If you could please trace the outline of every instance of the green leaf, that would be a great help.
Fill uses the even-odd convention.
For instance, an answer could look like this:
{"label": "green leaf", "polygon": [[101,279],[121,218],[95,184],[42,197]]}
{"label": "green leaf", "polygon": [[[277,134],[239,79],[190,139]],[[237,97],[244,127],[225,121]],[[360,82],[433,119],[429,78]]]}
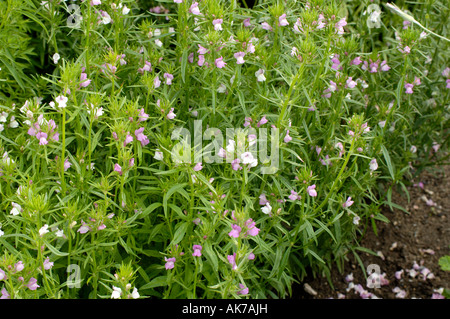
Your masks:
{"label": "green leaf", "polygon": [[212,266],[215,271],[218,271],[218,260],[217,256],[212,247],[211,243],[208,240],[204,245],[203,247],[205,248],[205,254],[210,262],[211,262]]}
{"label": "green leaf", "polygon": [[442,270],[446,271],[450,271],[450,256],[444,256],[439,259],[439,264]]}
{"label": "green leaf", "polygon": [[189,225],[187,222],[183,222],[183,223],[176,225],[178,226],[174,234],[174,237],[172,241],[172,244],[175,245],[181,241],[184,237],[188,226]]}
{"label": "green leaf", "polygon": [[181,64],[181,75],[183,83],[185,83],[185,79],[186,69],[188,57],[188,50],[185,50],[182,55]]}
{"label": "green leaf", "polygon": [[393,181],[394,179],[395,181],[395,169],[394,165],[391,161],[391,159],[387,150],[385,146],[383,145],[381,145],[381,149],[383,153],[390,175]]}
{"label": "green leaf", "polygon": [[146,284],[140,287],[139,290],[151,289],[152,288],[159,287],[167,285],[167,276],[160,276],[153,279],[153,280]]}

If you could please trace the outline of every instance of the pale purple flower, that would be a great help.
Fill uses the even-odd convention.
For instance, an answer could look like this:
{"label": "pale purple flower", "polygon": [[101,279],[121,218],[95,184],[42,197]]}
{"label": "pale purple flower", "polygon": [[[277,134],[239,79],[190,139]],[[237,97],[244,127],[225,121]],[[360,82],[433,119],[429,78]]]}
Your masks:
{"label": "pale purple flower", "polygon": [[357,57],[351,61],[350,64],[351,65],[358,65],[362,63],[362,61],[360,57]]}
{"label": "pale purple flower", "polygon": [[284,136],[284,141],[285,143],[289,143],[292,139],[293,138],[289,135],[289,131],[288,129],[285,138]]}
{"label": "pale purple flower", "polygon": [[450,76],[450,67],[446,67],[442,72],[442,74],[441,72],[442,76],[449,78]]}
{"label": "pale purple flower", "polygon": [[344,30],[343,27],[347,25],[346,18],[343,18],[339,20],[335,25],[335,27],[337,34],[341,35],[344,34]]}
{"label": "pale purple flower", "polygon": [[266,205],[269,201],[267,199],[265,194],[264,193],[260,195],[259,198],[259,204],[263,206],[264,205]]}
{"label": "pale purple flower", "polygon": [[312,197],[316,197],[317,195],[317,191],[315,190],[316,186],[315,184],[312,185],[307,187],[307,191],[309,195],[310,196]]}
{"label": "pale purple flower", "polygon": [[351,205],[355,202],[351,200],[351,197],[348,197],[345,203],[343,204],[343,208],[346,208],[351,206]]}
{"label": "pale purple flower", "polygon": [[91,0],[90,3],[91,7],[92,6],[100,5],[101,4],[101,0]]}
{"label": "pale purple flower", "polygon": [[64,164],[64,171],[66,171],[73,165],[67,160],[69,159],[65,159]]}
{"label": "pale purple flower", "polygon": [[200,245],[193,245],[193,251],[194,251],[192,255],[192,256],[197,257],[203,256],[202,255],[201,250],[202,252],[202,246]]}
{"label": "pale purple flower", "polygon": [[238,64],[242,64],[246,61],[243,59],[245,55],[245,52],[238,52],[234,54],[234,58],[235,57],[237,61],[235,62]]}
{"label": "pale purple flower", "polygon": [[284,14],[280,16],[279,19],[279,26],[285,26],[289,25],[289,23],[286,18],[286,14]]}
{"label": "pale purple flower", "polygon": [[201,13],[198,7],[198,2],[194,2],[191,6],[190,5],[189,12],[194,15],[200,15]]}
{"label": "pale purple flower", "polygon": [[169,258],[165,257],[165,261],[166,261],[165,265],[165,269],[167,270],[175,268],[174,267],[174,263],[176,262],[176,258],[175,257]]}
{"label": "pale purple flower", "polygon": [[19,272],[23,270],[24,268],[23,262],[21,261],[17,262],[14,266],[14,268],[15,272]]}
{"label": "pale purple flower", "polygon": [[395,276],[396,279],[400,280],[404,271],[402,268],[400,271],[395,272],[394,276]]}
{"label": "pale purple flower", "polygon": [[271,31],[274,29],[266,22],[262,22],[264,23],[261,23],[261,27],[266,30]]}
{"label": "pale purple flower", "polygon": [[223,57],[221,55],[221,57],[216,59],[215,62],[215,66],[218,68],[222,68],[226,66],[224,65],[228,64],[223,61]]}
{"label": "pale purple flower", "polygon": [[205,62],[205,58],[204,55],[199,55],[198,60],[198,66],[203,66]]}
{"label": "pale purple flower", "polygon": [[331,68],[335,70],[343,69],[342,68],[341,66],[340,68],[340,64],[339,55],[338,54],[334,54],[331,60],[332,62],[332,64]]}
{"label": "pale purple flower", "polygon": [[85,87],[90,86],[88,85],[92,82],[91,81],[90,79],[87,79],[87,74],[85,73],[81,73],[80,78],[80,87]]}
{"label": "pale purple flower", "polygon": [[345,281],[348,282],[352,282],[354,280],[353,273],[351,273],[345,277]]}
{"label": "pale purple flower", "polygon": [[408,83],[406,83],[404,87],[406,89],[405,93],[408,94],[412,94],[413,92],[413,90],[412,90],[414,86],[415,85]]}
{"label": "pale purple flower", "polygon": [[298,193],[293,190],[291,190],[291,193],[288,197],[289,199],[293,201],[297,200],[301,198],[302,197],[298,195]]}
{"label": "pale purple flower", "polygon": [[148,120],[149,116],[150,115],[146,114],[144,108],[141,108],[139,111],[138,118],[138,122],[142,122]]}
{"label": "pale purple flower", "polygon": [[172,111],[174,111],[174,107],[173,109],[172,107],[167,115],[167,118],[170,119],[170,120],[175,118],[176,116],[176,114]]}
{"label": "pale purple flower", "polygon": [[2,288],[1,292],[2,296],[1,295],[0,299],[10,299],[10,296],[8,292],[5,288]]}
{"label": "pale purple flower", "polygon": [[234,255],[229,255],[227,256],[228,262],[232,265],[232,269],[235,270],[237,269],[236,260],[236,253],[232,254]]}
{"label": "pale purple flower", "polygon": [[380,67],[381,71],[385,72],[390,70],[390,66],[388,65],[386,60],[384,60],[383,62],[382,60]]}
{"label": "pale purple flower", "polygon": [[208,49],[204,48],[202,45],[198,44],[199,50],[198,48],[197,52],[199,55],[203,55],[207,53],[208,51]]}
{"label": "pale purple flower", "polygon": [[55,262],[50,262],[50,260],[48,256],[43,263],[44,269],[47,270],[51,269],[53,267],[54,263]]}
{"label": "pale purple flower", "polygon": [[159,79],[159,75],[156,75],[155,80],[154,78],[153,84],[155,89],[160,87],[161,83],[161,80]]}
{"label": "pale purple flower", "polygon": [[0,281],[4,280],[5,278],[6,280],[6,274],[1,268],[0,271]]}
{"label": "pale purple flower", "polygon": [[231,237],[236,238],[240,237],[239,236],[241,231],[241,227],[239,225],[233,224],[232,226],[232,230],[227,234]]}
{"label": "pale purple flower", "polygon": [[202,170],[203,167],[201,162],[200,162],[196,164],[193,169],[194,171],[198,171]]}
{"label": "pale purple flower", "polygon": [[33,291],[40,287],[37,283],[37,278],[36,280],[33,276],[29,281],[27,285],[26,285],[29,289]]}
{"label": "pale purple flower", "polygon": [[250,27],[251,26],[250,19],[251,18],[246,18],[243,22],[244,27]]}
{"label": "pale purple flower", "polygon": [[378,164],[376,159],[374,159],[376,158],[372,159],[369,165],[369,167],[371,171],[375,171],[378,167]]}
{"label": "pale purple flower", "polygon": [[166,79],[166,83],[167,85],[171,85],[172,83],[172,81],[174,77],[172,74],[168,73],[164,73],[164,78]]}
{"label": "pale purple flower", "polygon": [[47,145],[48,143],[48,139],[47,141],[48,134],[44,132],[40,132],[36,134],[36,138],[40,139],[39,140],[39,145]]}
{"label": "pale purple flower", "polygon": [[175,3],[179,4],[183,2],[183,0],[174,0],[174,4]]}
{"label": "pale purple flower", "polygon": [[244,285],[240,283],[239,286],[239,288],[242,290],[237,291],[237,295],[247,295],[249,292],[249,288],[245,287]]}
{"label": "pale purple flower", "polygon": [[135,135],[138,141],[140,141],[142,146],[148,145],[149,141],[147,136],[143,134],[144,128],[145,127],[142,127],[135,131]]}
{"label": "pale purple flower", "polygon": [[213,26],[216,31],[220,31],[223,30],[222,27],[223,19],[216,19],[212,21]]}
{"label": "pale purple flower", "polygon": [[406,296],[406,291],[399,288],[400,287],[396,287],[391,291],[395,293],[396,293],[395,297],[398,298],[404,299]]}
{"label": "pale purple flower", "polygon": [[255,228],[255,223],[250,217],[245,223],[246,228],[247,226],[247,235],[252,236],[257,236],[260,230],[256,226]]}
{"label": "pale purple flower", "polygon": [[412,84],[416,86],[416,85],[420,85],[421,83],[420,77],[419,79],[416,75],[414,78],[414,80]]}
{"label": "pale purple flower", "polygon": [[117,162],[114,166],[114,171],[119,173],[119,175],[122,175],[122,168]]}
{"label": "pale purple flower", "polygon": [[261,127],[260,126],[267,123],[268,121],[264,115],[258,123],[257,122],[257,127]]}
{"label": "pale purple flower", "polygon": [[240,160],[241,159],[237,158],[236,159],[232,161],[231,166],[232,164],[232,169],[236,171],[240,170],[243,168],[240,165]]}

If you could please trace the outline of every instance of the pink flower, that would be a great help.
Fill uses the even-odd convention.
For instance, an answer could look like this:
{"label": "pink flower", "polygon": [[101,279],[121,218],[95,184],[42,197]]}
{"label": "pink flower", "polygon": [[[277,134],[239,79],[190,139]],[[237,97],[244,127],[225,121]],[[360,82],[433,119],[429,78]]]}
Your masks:
{"label": "pink flower", "polygon": [[249,288],[247,288],[242,284],[240,282],[239,287],[242,290],[237,291],[237,295],[247,295],[249,292]]}
{"label": "pink flower", "polygon": [[317,193],[315,189],[316,187],[315,183],[314,185],[308,186],[307,189],[308,194],[312,197],[316,197],[317,195]]}
{"label": "pink flower", "polygon": [[236,260],[236,253],[232,254],[234,255],[229,255],[227,256],[228,262],[232,265],[232,269],[235,270],[237,269]]}
{"label": "pink flower", "polygon": [[412,90],[414,86],[415,85],[408,83],[406,83],[404,87],[406,89],[405,93],[408,94],[412,94],[413,92],[413,90]]}
{"label": "pink flower", "polygon": [[172,111],[174,111],[174,107],[173,109],[172,107],[167,115],[167,118],[170,119],[170,120],[175,118],[176,116],[176,114]]}
{"label": "pink flower", "polygon": [[73,165],[67,160],[69,159],[65,159],[64,164],[64,171],[66,171]]}
{"label": "pink flower", "polygon": [[346,82],[346,87],[350,88],[354,88],[357,84],[356,82],[352,80],[352,77],[349,77]]}
{"label": "pink flower", "polygon": [[442,72],[441,74],[443,75],[441,76],[448,77],[446,78],[450,77],[450,67],[446,67]]}
{"label": "pink flower", "polygon": [[26,285],[29,289],[33,291],[40,287],[37,283],[37,278],[36,280],[33,276],[29,281],[27,285]]}
{"label": "pink flower", "polygon": [[339,20],[335,25],[336,30],[337,34],[344,34],[344,30],[343,27],[347,25],[346,18],[343,18]]}
{"label": "pink flower", "polygon": [[360,57],[357,57],[351,61],[350,64],[351,65],[358,65],[362,63],[362,61]]}
{"label": "pink flower", "polygon": [[259,198],[259,204],[262,206],[266,205],[266,203],[270,202],[267,199],[265,194],[264,193],[260,195]]}
{"label": "pink flower", "polygon": [[130,135],[128,131],[124,142],[124,146],[125,146],[133,141],[133,136]]}
{"label": "pink flower", "polygon": [[16,263],[14,267],[15,272],[19,272],[23,270],[24,268],[23,262],[21,261],[20,261]]}
{"label": "pink flower", "polygon": [[339,55],[335,54],[331,60],[333,64],[332,64],[331,68],[335,70],[338,70],[343,68],[338,66],[340,66],[340,64]]}
{"label": "pink flower", "polygon": [[174,0],[174,4],[175,3],[179,4],[183,2],[183,0]]}
{"label": "pink flower", "polygon": [[175,268],[174,267],[174,263],[176,262],[176,258],[175,257],[169,258],[165,257],[165,261],[166,261],[165,265],[165,269],[167,270]]}
{"label": "pink flower", "polygon": [[279,26],[285,26],[289,25],[289,23],[286,18],[286,14],[284,14],[280,16],[279,19]]}
{"label": "pink flower", "polygon": [[255,227],[255,223],[250,217],[245,223],[246,228],[247,226],[247,235],[252,236],[257,236],[260,230],[261,229],[259,229]]}
{"label": "pink flower", "polygon": [[203,167],[202,168],[202,163],[200,162],[196,164],[193,169],[195,171],[200,171]]}
{"label": "pink flower", "polygon": [[138,141],[140,141],[142,146],[148,145],[149,141],[146,135],[143,134],[144,128],[145,127],[142,127],[135,131],[135,135]]}
{"label": "pink flower", "polygon": [[2,288],[1,292],[2,296],[1,295],[0,299],[10,299],[10,294],[8,292],[5,288]]}
{"label": "pink flower", "polygon": [[246,61],[242,58],[244,58],[245,54],[244,52],[238,52],[234,54],[234,58],[235,57],[237,61],[235,62],[238,64],[242,64]]}
{"label": "pink flower", "polygon": [[344,209],[345,208],[349,207],[355,202],[351,200],[351,197],[348,197],[345,203],[342,205]]}
{"label": "pink flower", "polygon": [[198,60],[198,66],[203,66],[205,62],[205,58],[204,55],[199,55]]}
{"label": "pink flower", "polygon": [[36,138],[40,139],[39,140],[39,145],[47,145],[48,143],[48,139],[47,141],[48,134],[44,132],[40,132],[36,134]]}
{"label": "pink flower", "polygon": [[146,114],[144,108],[141,108],[139,111],[138,118],[139,116],[138,122],[142,122],[148,120],[149,116],[150,115]]}
{"label": "pink flower", "polygon": [[232,230],[227,234],[231,237],[236,238],[240,237],[239,236],[241,231],[241,227],[239,225],[233,224],[232,226]]}
{"label": "pink flower", "polygon": [[190,5],[189,12],[194,15],[200,15],[201,13],[198,7],[198,2],[194,2],[191,6]]}
{"label": "pink flower", "polygon": [[416,75],[413,82],[413,85],[417,86],[415,85],[420,85],[421,83],[420,77],[419,79]]}
{"label": "pink flower", "polygon": [[250,27],[251,26],[250,19],[251,18],[248,18],[244,20],[243,23],[244,27]]}
{"label": "pink flower", "polygon": [[54,264],[54,262],[50,262],[50,259],[47,257],[44,262],[43,265],[45,270],[48,270],[52,268]]}
{"label": "pink flower", "polygon": [[242,167],[240,165],[240,160],[241,159],[237,158],[236,159],[232,161],[231,166],[232,164],[232,169],[236,171],[241,170],[242,170]]}
{"label": "pink flower", "polygon": [[390,70],[390,68],[387,64],[387,61],[385,60],[383,61],[382,61],[380,66],[381,70],[381,71],[385,72]]}
{"label": "pink flower", "polygon": [[257,122],[257,127],[261,127],[260,126],[267,123],[268,121],[264,115],[258,123]]}
{"label": "pink flower", "polygon": [[217,58],[215,61],[215,66],[219,68],[222,68],[226,66],[224,65],[228,64],[223,61],[223,57],[219,57],[221,58]]}
{"label": "pink flower", "polygon": [[289,130],[287,130],[286,136],[284,138],[284,142],[287,143],[291,141],[292,139],[292,138],[289,134]]}
{"label": "pink flower", "polygon": [[114,166],[114,171],[118,172],[120,176],[121,174],[122,176],[122,168],[117,162]]}
{"label": "pink flower", "polygon": [[262,22],[264,23],[261,23],[261,27],[266,30],[271,31],[274,29],[266,22]]}
{"label": "pink flower", "polygon": [[288,196],[290,200],[294,201],[301,198],[298,194],[298,193],[293,190],[291,190],[291,194]]}
{"label": "pink flower", "polygon": [[138,69],[138,72],[142,74],[144,73],[144,71],[150,72],[152,71],[152,67],[151,62],[147,61],[145,61],[144,67]]}
{"label": "pink flower", "polygon": [[160,78],[159,80],[159,75],[156,75],[156,76],[153,83],[155,89],[160,87],[161,83]]}
{"label": "pink flower", "polygon": [[249,261],[250,260],[254,260],[255,258],[255,257],[254,253],[250,253],[248,256]]}
{"label": "pink flower", "polygon": [[192,255],[192,256],[197,257],[198,257],[202,256],[201,249],[202,251],[202,246],[200,245],[193,245],[193,251],[194,251]]}
{"label": "pink flower", "polygon": [[167,85],[171,85],[172,83],[173,78],[174,78],[172,74],[168,73],[164,73],[164,78],[166,79],[166,83]]}
{"label": "pink flower", "polygon": [[220,31],[223,30],[222,27],[223,19],[216,19],[212,21],[213,26],[216,31]]}
{"label": "pink flower", "polygon": [[81,73],[80,78],[80,88],[83,87],[87,87],[91,82],[91,80],[89,79],[87,79],[87,74],[85,73]]}

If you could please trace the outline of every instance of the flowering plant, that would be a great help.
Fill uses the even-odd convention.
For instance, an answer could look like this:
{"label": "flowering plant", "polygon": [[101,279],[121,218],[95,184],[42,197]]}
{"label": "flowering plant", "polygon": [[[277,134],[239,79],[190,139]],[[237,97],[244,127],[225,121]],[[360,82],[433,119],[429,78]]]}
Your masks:
{"label": "flowering plant", "polygon": [[[2,199],[0,205],[0,285],[3,298],[247,298],[288,297],[295,279],[303,279],[308,271],[327,276],[334,265],[341,267],[346,254],[366,250],[358,245],[358,238],[378,220],[387,221],[379,209],[382,204],[399,207],[390,199],[394,188],[403,188],[413,174],[433,162],[445,161],[448,144],[448,111],[450,74],[445,39],[427,33],[415,24],[404,24],[401,16],[384,8],[369,12],[370,23],[365,22],[369,0],[352,3],[312,0],[301,4],[296,1],[261,1],[252,8],[232,1],[201,0],[147,1],[105,0],[81,1],[69,7],[63,0],[10,1],[0,3],[0,36],[5,44],[0,50],[0,193]],[[444,31],[444,3],[436,1],[429,5],[411,4],[410,11],[439,34]],[[37,38],[31,38],[26,31],[33,31]]]}

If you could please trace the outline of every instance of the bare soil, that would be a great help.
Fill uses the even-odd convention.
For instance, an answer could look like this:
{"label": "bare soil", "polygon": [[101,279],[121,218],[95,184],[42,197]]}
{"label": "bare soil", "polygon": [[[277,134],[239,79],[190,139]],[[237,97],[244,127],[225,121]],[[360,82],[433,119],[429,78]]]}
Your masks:
{"label": "bare soil", "polygon": [[[361,242],[361,246],[378,253],[379,257],[363,252],[359,255],[366,269],[368,265],[373,264],[379,265],[381,273],[385,273],[385,277],[390,283],[377,288],[367,288],[367,280],[361,267],[353,255],[349,254],[342,273],[335,267],[332,271],[331,279],[333,286],[332,288],[326,278],[307,278],[294,289],[294,299],[327,299],[332,298],[361,299],[361,296],[352,289],[347,290],[349,283],[344,278],[352,273],[354,285],[360,284],[369,292],[379,298],[388,299],[399,299],[393,290],[396,286],[407,292],[404,299],[430,299],[435,291],[440,288],[450,288],[450,272],[441,271],[438,262],[439,258],[445,255],[450,255],[450,166],[431,168],[423,173],[413,182],[417,185],[407,186],[410,196],[410,203],[404,193],[394,193],[391,201],[404,207],[410,214],[396,208],[392,212],[389,207],[383,207],[383,214],[389,219],[390,223],[377,222],[378,237],[371,229],[366,233]],[[409,270],[413,268],[414,263],[421,267],[418,271],[424,267],[428,268],[435,277],[431,279],[424,279],[422,275],[411,276]],[[306,282],[317,294],[307,293],[304,288]],[[405,270],[399,280],[395,276],[395,272]],[[419,182],[423,182],[423,187],[418,186]]]}

